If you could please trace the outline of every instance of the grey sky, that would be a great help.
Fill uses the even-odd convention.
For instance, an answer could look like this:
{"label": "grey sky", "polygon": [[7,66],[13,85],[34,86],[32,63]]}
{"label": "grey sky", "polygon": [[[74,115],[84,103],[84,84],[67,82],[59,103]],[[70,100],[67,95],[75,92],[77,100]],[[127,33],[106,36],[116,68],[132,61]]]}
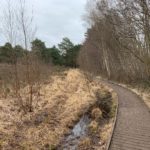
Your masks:
{"label": "grey sky", "polygon": [[35,23],[36,23],[37,29],[36,37],[37,37],[42,40],[47,44],[45,45],[51,46],[58,43],[62,40],[63,37],[68,37],[75,43],[81,43],[84,39],[84,34],[86,31],[86,27],[83,25],[84,23],[82,16],[84,15],[85,11],[86,0],[27,0],[28,3],[30,3],[30,7],[33,4]]}

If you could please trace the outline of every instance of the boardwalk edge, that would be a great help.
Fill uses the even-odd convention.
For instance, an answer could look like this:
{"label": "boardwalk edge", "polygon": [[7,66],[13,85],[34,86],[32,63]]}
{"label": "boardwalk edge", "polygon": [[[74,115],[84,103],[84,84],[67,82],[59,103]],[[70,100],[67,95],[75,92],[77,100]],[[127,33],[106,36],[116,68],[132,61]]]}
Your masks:
{"label": "boardwalk edge", "polygon": [[116,104],[117,102],[116,106],[115,119],[114,117],[113,125],[109,139],[106,145],[106,150],[109,150],[111,143],[114,132],[116,125],[118,113],[119,103],[118,94],[113,90],[112,88],[113,92],[115,92],[116,94]]}

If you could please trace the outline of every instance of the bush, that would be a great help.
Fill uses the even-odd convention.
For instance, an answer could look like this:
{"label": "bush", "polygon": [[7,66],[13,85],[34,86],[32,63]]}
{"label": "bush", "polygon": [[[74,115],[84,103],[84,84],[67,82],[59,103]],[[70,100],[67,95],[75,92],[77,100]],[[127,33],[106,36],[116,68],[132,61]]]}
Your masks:
{"label": "bush", "polygon": [[112,115],[112,110],[114,106],[114,105],[111,93],[110,92],[106,92],[103,94],[102,94],[99,92],[97,92],[96,95],[98,101],[98,105],[100,109],[101,109],[103,113],[103,117],[106,118],[107,117],[111,117]]}

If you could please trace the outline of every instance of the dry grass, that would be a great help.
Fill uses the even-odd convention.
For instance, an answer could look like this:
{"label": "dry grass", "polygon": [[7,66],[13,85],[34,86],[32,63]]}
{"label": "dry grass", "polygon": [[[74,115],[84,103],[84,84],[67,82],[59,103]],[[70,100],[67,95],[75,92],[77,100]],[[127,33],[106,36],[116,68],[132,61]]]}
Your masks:
{"label": "dry grass", "polygon": [[[4,149],[11,149],[20,150],[25,149],[29,150],[30,149],[34,150],[51,148],[58,144],[63,136],[73,127],[75,122],[79,120],[79,119],[88,109],[91,106],[96,102],[96,97],[95,92],[100,91],[102,95],[108,91],[108,89],[102,85],[101,85],[95,81],[89,82],[85,79],[83,74],[78,70],[70,70],[66,71],[54,75],[48,80],[40,86],[40,95],[37,101],[37,97],[38,96],[34,95],[34,112],[26,114],[19,110],[15,99],[10,95],[5,98],[0,97],[0,146]],[[21,90],[22,94],[26,99],[26,92],[28,87]],[[90,93],[88,92],[90,88]]]}
{"label": "dry grass", "polygon": [[102,118],[102,110],[101,112],[100,108],[95,108],[94,110],[93,108],[91,115],[93,119],[98,120]]}
{"label": "dry grass", "polygon": [[89,128],[89,132],[92,134],[96,134],[99,126],[97,120],[96,122],[95,120],[91,122],[88,127]]}
{"label": "dry grass", "polygon": [[[98,95],[96,94],[99,101],[96,104],[91,110],[92,111],[88,113],[91,117],[91,121],[88,126],[88,134],[85,138],[81,139],[80,144],[79,142],[78,150],[92,150],[90,149],[97,150],[105,150],[107,146],[108,142],[109,139],[112,132],[113,122],[114,124],[114,118],[116,114],[117,99],[117,94],[111,89],[107,87],[107,91],[98,93]],[[107,110],[107,116],[102,114],[106,113]],[[111,109],[109,112],[108,105]],[[87,145],[90,143],[90,146]],[[108,107],[105,107],[103,106],[107,106]],[[112,103],[109,102],[112,101]],[[102,107],[101,107],[102,104],[103,107]],[[105,109],[106,108],[108,109]]]}
{"label": "dry grass", "polygon": [[78,149],[83,150],[91,150],[92,146],[91,147],[92,143],[90,138],[86,137],[87,138],[82,139],[79,144]]}

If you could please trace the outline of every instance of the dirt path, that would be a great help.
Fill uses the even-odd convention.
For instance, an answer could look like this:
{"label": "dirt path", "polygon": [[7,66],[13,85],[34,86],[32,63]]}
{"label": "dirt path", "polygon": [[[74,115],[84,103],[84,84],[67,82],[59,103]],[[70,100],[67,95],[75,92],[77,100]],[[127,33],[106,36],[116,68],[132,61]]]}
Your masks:
{"label": "dirt path", "polygon": [[135,94],[128,90],[115,84],[107,83],[107,85],[108,85],[114,89],[118,95],[119,101],[119,107],[116,125],[114,132],[109,150],[150,150],[150,111],[143,101]]}

